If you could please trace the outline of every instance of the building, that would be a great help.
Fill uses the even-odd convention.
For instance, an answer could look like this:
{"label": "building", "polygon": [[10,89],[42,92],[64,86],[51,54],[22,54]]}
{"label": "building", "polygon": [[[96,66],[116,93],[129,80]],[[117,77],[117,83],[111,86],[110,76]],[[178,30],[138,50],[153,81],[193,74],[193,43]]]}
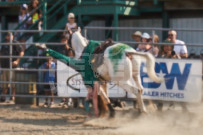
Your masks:
{"label": "building", "polygon": [[[186,29],[203,29],[203,16],[202,12],[203,8],[203,0],[135,0],[56,0],[42,0],[40,5],[39,5],[43,12],[43,17],[41,18],[43,21],[43,29],[64,29],[65,24],[67,19],[67,14],[70,12],[74,12],[77,16],[77,22],[81,27],[90,26],[120,27],[159,27],[175,29],[177,28]],[[11,2],[6,2],[2,0],[0,2],[0,20],[1,18],[0,28],[1,30],[14,29],[18,29],[18,17],[20,5],[24,3],[30,4],[30,0],[15,0]],[[87,34],[88,38],[98,40],[103,40],[108,37],[112,37],[114,40],[123,41],[132,41],[131,35],[135,30],[116,30],[112,31],[108,30],[88,30]],[[178,31],[178,38],[184,41],[189,44],[199,44],[203,43],[203,39],[202,37],[203,31]],[[57,40],[57,33],[44,33],[43,35],[34,39],[37,41],[41,41],[45,42]],[[159,35],[161,39],[165,40],[167,32],[162,31],[155,31],[155,33]],[[200,49],[196,47],[189,47],[189,51],[194,51],[197,53],[203,53],[203,48]],[[30,29],[34,29],[36,26],[33,25]],[[150,33],[153,31],[145,31]]]}

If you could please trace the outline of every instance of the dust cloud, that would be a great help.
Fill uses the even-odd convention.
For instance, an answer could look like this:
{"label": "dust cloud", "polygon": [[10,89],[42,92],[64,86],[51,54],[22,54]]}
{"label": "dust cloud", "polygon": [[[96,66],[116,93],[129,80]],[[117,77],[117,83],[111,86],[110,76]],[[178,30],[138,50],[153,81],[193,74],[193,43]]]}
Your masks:
{"label": "dust cloud", "polygon": [[189,112],[185,112],[180,109],[182,108],[177,108],[173,110],[167,110],[167,109],[162,112],[156,112],[148,114],[144,114],[140,115],[136,112],[133,110],[117,111],[117,116],[113,119],[104,118],[91,120],[86,122],[85,125],[102,127],[107,128],[107,127],[110,129],[105,131],[105,134],[116,135],[203,135],[203,104],[194,106],[194,103],[193,105],[189,105],[188,110],[189,108]]}

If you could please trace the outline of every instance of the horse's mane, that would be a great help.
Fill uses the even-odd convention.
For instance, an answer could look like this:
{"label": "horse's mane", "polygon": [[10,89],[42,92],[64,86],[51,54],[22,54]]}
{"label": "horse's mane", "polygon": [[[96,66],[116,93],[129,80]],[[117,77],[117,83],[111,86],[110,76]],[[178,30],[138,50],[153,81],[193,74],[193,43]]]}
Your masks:
{"label": "horse's mane", "polygon": [[93,54],[101,54],[102,53],[103,54],[107,47],[112,46],[114,44],[112,39],[108,38],[110,39],[108,39],[104,42],[101,43],[100,46],[99,46],[94,50]]}
{"label": "horse's mane", "polygon": [[103,64],[104,57],[104,53],[107,47],[112,46],[114,44],[112,39],[107,39],[106,41],[101,43],[94,51],[92,55],[92,61],[91,59],[92,67],[93,71],[96,72],[97,72],[97,68]]}

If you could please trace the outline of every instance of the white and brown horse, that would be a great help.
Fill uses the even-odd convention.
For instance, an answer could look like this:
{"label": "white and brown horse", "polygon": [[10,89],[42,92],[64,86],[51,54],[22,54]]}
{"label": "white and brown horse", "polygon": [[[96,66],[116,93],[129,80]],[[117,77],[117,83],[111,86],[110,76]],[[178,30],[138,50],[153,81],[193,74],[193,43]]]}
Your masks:
{"label": "white and brown horse", "polygon": [[[164,79],[157,76],[154,69],[155,65],[155,60],[153,56],[149,53],[142,52],[138,52],[129,46],[122,43],[115,43],[114,45],[107,47],[105,51],[104,50],[103,60],[101,64],[96,70],[96,71],[101,77],[107,81],[112,81],[126,91],[131,93],[135,95],[136,96],[139,109],[142,112],[146,112],[146,110],[142,97],[143,87],[141,83],[140,73],[140,69],[141,63],[145,58],[146,60],[147,68],[147,72],[150,78],[154,81],[158,83],[160,83],[165,80]],[[72,47],[75,52],[76,56],[74,57],[79,58],[80,58],[84,49],[88,44],[89,41],[81,35],[80,31],[79,30],[75,32],[74,32],[71,39]],[[106,101],[110,101],[109,100],[106,94],[102,93],[106,100]]]}

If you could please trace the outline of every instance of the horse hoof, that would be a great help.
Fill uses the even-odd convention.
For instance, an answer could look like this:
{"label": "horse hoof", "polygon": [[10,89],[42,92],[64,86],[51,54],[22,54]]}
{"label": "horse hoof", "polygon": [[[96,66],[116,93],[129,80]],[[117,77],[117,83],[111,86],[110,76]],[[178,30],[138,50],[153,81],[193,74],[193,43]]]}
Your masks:
{"label": "horse hoof", "polygon": [[110,118],[114,118],[115,116],[115,111],[111,111],[113,112],[110,112],[109,117]]}
{"label": "horse hoof", "polygon": [[138,112],[141,114],[148,114],[147,110],[146,109],[142,110],[138,109]]}

